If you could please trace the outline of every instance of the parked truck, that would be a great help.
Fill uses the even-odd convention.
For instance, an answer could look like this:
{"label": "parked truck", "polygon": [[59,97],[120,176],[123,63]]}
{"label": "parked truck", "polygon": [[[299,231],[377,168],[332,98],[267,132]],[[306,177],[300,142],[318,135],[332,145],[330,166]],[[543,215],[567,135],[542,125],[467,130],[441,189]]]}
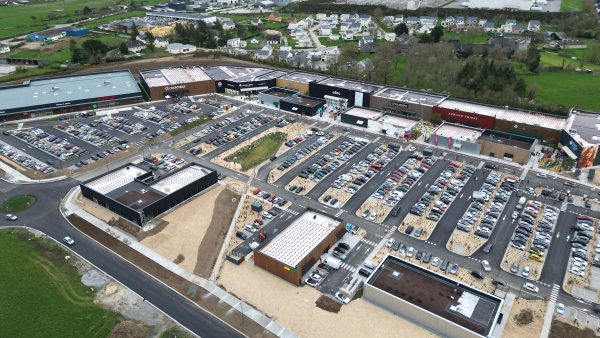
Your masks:
{"label": "parked truck", "polygon": [[342,262],[340,259],[330,256],[326,256],[326,257],[322,259],[323,264],[324,264],[335,270],[338,270],[341,266]]}

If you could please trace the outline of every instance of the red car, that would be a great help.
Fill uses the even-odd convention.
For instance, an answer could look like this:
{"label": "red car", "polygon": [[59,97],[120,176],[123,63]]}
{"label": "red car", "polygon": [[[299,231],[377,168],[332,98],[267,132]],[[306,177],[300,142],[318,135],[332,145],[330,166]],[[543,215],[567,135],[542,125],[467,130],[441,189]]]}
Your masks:
{"label": "red car", "polygon": [[265,224],[264,223],[264,221],[262,219],[258,218],[254,220],[254,223],[261,225]]}
{"label": "red car", "polygon": [[276,195],[271,196],[269,199],[268,197],[268,202],[273,202],[273,201],[276,197]]}
{"label": "red car", "polygon": [[261,190],[257,188],[258,189],[255,189],[252,191],[253,195],[256,195],[261,192]]}

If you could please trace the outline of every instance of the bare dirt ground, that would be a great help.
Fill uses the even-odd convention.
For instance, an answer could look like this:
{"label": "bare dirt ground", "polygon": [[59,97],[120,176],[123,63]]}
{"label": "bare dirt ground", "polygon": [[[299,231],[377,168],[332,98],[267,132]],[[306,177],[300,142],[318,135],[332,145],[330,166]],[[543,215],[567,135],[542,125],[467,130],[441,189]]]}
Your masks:
{"label": "bare dirt ground", "polygon": [[204,277],[210,276],[213,267],[239,201],[240,195],[227,189],[222,185],[216,185],[208,191],[178,208],[163,218],[161,224],[165,224],[148,236],[144,237],[140,242],[163,256],[175,262],[187,271],[193,272]]}
{"label": "bare dirt ground", "polygon": [[[299,165],[310,157],[311,156],[306,156],[300,159],[291,166],[282,171],[275,169],[271,170],[268,177],[268,183],[274,183],[289,171]],[[316,153],[322,149],[324,147],[332,142],[340,136],[341,135],[337,133],[333,133],[333,137],[313,151],[312,154]]]}
{"label": "bare dirt ground", "polygon": [[106,223],[110,222],[112,218],[113,219],[119,219],[120,217],[119,215],[82,196],[80,190],[75,196],[73,200],[74,203],[87,212]]}
{"label": "bare dirt ground", "polygon": [[549,338],[562,338],[566,337],[589,338],[598,337],[598,334],[591,329],[586,327],[582,328],[578,326],[573,325],[569,323],[562,317],[558,317],[558,319],[553,320],[549,335]]}
{"label": "bare dirt ground", "polygon": [[315,303],[321,295],[318,291],[307,286],[297,287],[255,266],[250,262],[243,262],[240,266],[236,266],[229,262],[224,262],[218,282],[230,292],[264,312],[280,324],[289,329],[299,337],[357,337],[369,335],[373,337],[435,337],[432,333],[361,299],[357,299],[342,307],[338,313],[328,312],[317,307]]}
{"label": "bare dirt ground", "polygon": [[510,313],[508,317],[503,337],[506,338],[536,338],[540,337],[546,309],[546,301],[542,300],[531,301],[520,298],[515,300]]}

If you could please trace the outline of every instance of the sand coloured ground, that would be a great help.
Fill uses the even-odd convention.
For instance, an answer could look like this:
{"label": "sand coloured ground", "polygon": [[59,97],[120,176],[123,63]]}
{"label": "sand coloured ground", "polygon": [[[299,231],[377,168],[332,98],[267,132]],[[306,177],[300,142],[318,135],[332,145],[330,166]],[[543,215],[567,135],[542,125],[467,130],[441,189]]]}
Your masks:
{"label": "sand coloured ground", "polygon": [[[506,326],[503,334],[503,338],[539,338],[541,332],[547,305],[545,301],[542,300],[530,301],[522,299],[516,299],[508,316]],[[530,324],[519,326],[514,319],[515,315],[519,314],[523,309],[531,309],[534,319]]]}
{"label": "sand coloured ground", "polygon": [[387,337],[408,337],[415,338],[436,336],[427,330],[369,303],[362,299],[355,300],[343,306],[338,314],[325,311],[316,307],[315,302],[321,294],[309,286],[297,287],[273,275],[249,262],[245,262],[238,266],[225,261],[218,282],[230,292],[264,312],[299,337],[338,337],[343,338],[367,336],[382,338]]}

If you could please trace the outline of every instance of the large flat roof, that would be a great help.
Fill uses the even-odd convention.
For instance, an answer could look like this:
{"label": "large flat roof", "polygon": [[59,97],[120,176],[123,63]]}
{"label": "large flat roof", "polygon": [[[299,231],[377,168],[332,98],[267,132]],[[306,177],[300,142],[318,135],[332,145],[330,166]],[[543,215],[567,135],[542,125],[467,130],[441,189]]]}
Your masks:
{"label": "large flat roof", "polygon": [[591,145],[600,144],[600,114],[594,113],[579,112],[577,111],[572,114],[569,120],[569,125],[565,128],[583,147]]}
{"label": "large flat roof", "polygon": [[271,88],[263,91],[259,94],[264,94],[274,96],[276,96],[280,98],[288,98],[292,96],[297,94],[297,92],[295,91],[277,87],[273,87]]}
{"label": "large flat roof", "polygon": [[204,14],[189,13],[181,12],[146,12],[146,16],[151,16],[169,18],[187,20],[195,20],[193,21],[205,20],[210,18],[212,17]]}
{"label": "large flat roof", "polygon": [[379,119],[380,122],[390,124],[397,127],[401,127],[407,129],[412,129],[415,125],[419,123],[420,120],[415,118],[411,118],[391,115],[385,115]]}
{"label": "large flat roof", "polygon": [[448,99],[442,102],[438,107],[488,116],[492,116],[500,120],[508,121],[536,126],[539,126],[550,129],[559,130],[563,129],[566,125],[567,119],[562,117],[549,115],[533,112],[529,112],[508,107],[500,107],[487,105],[471,102]]}
{"label": "large flat roof", "polygon": [[262,72],[262,74],[273,71],[264,68],[252,67],[226,66],[213,66],[211,67],[203,67],[203,70],[214,80],[227,80],[249,75],[255,73]]}
{"label": "large flat roof", "polygon": [[289,80],[297,82],[305,83],[321,81],[329,77],[323,75],[303,72],[293,72],[281,77],[282,79]]}
{"label": "large flat roof", "polygon": [[284,101],[303,106],[308,107],[313,107],[317,106],[321,104],[325,104],[326,101],[322,99],[307,96],[301,95],[297,95],[290,97],[283,100]]}
{"label": "large flat roof", "polygon": [[444,123],[435,130],[433,134],[439,136],[449,138],[451,137],[454,140],[458,140],[470,142],[476,142],[476,140],[480,138],[484,131],[483,129],[476,128],[472,127],[468,127],[460,125],[449,123]]}
{"label": "large flat roof", "polygon": [[27,81],[22,84],[0,87],[0,112],[10,110],[38,106],[54,106],[63,103],[65,107],[76,101],[92,100],[98,98],[108,98],[127,95],[136,96],[141,96],[141,92],[135,80],[127,69],[111,72],[97,73],[59,77],[40,78]]}
{"label": "large flat roof", "polygon": [[394,256],[388,255],[368,280],[368,284],[394,297],[402,300],[451,322],[483,336],[488,336],[492,331],[495,324],[497,314],[500,310],[502,303],[501,299],[466,285],[403,260]]}
{"label": "large flat roof", "polygon": [[198,67],[190,67],[186,68],[172,68],[149,70],[140,71],[140,75],[149,87],[158,87],[179,84],[183,84],[204,81],[208,81],[212,80],[211,77],[206,74],[202,68]]}
{"label": "large flat roof", "polygon": [[443,95],[438,94],[418,91],[407,89],[403,89],[390,87],[386,87],[374,94],[375,97],[380,97],[390,99],[392,100],[431,106],[437,105],[448,97]]}
{"label": "large flat roof", "polygon": [[365,108],[356,107],[352,107],[343,113],[345,114],[372,120],[376,120],[381,117],[383,113],[379,111]]}
{"label": "large flat roof", "polygon": [[260,249],[261,253],[287,265],[291,267],[295,267],[308,255],[332,232],[336,229],[340,222],[327,216],[310,211],[303,214],[275,237],[268,243]]}
{"label": "large flat roof", "polygon": [[385,87],[371,83],[363,82],[352,80],[340,78],[327,78],[318,82],[320,84],[347,89],[368,93],[372,93]]}
{"label": "large flat roof", "polygon": [[134,181],[134,179],[146,173],[147,171],[143,169],[133,165],[129,165],[119,169],[97,178],[93,180],[86,183],[86,186],[100,193],[105,195]]}
{"label": "large flat roof", "polygon": [[261,70],[242,76],[237,77],[229,79],[230,81],[239,82],[249,82],[265,80],[270,80],[275,79],[284,75],[288,72],[280,71],[274,71],[270,69],[261,69]]}
{"label": "large flat roof", "polygon": [[160,180],[156,183],[150,186],[152,188],[165,194],[169,194],[174,192],[192,183],[205,176],[211,172],[211,170],[205,168],[197,165],[191,165],[170,175]]}

